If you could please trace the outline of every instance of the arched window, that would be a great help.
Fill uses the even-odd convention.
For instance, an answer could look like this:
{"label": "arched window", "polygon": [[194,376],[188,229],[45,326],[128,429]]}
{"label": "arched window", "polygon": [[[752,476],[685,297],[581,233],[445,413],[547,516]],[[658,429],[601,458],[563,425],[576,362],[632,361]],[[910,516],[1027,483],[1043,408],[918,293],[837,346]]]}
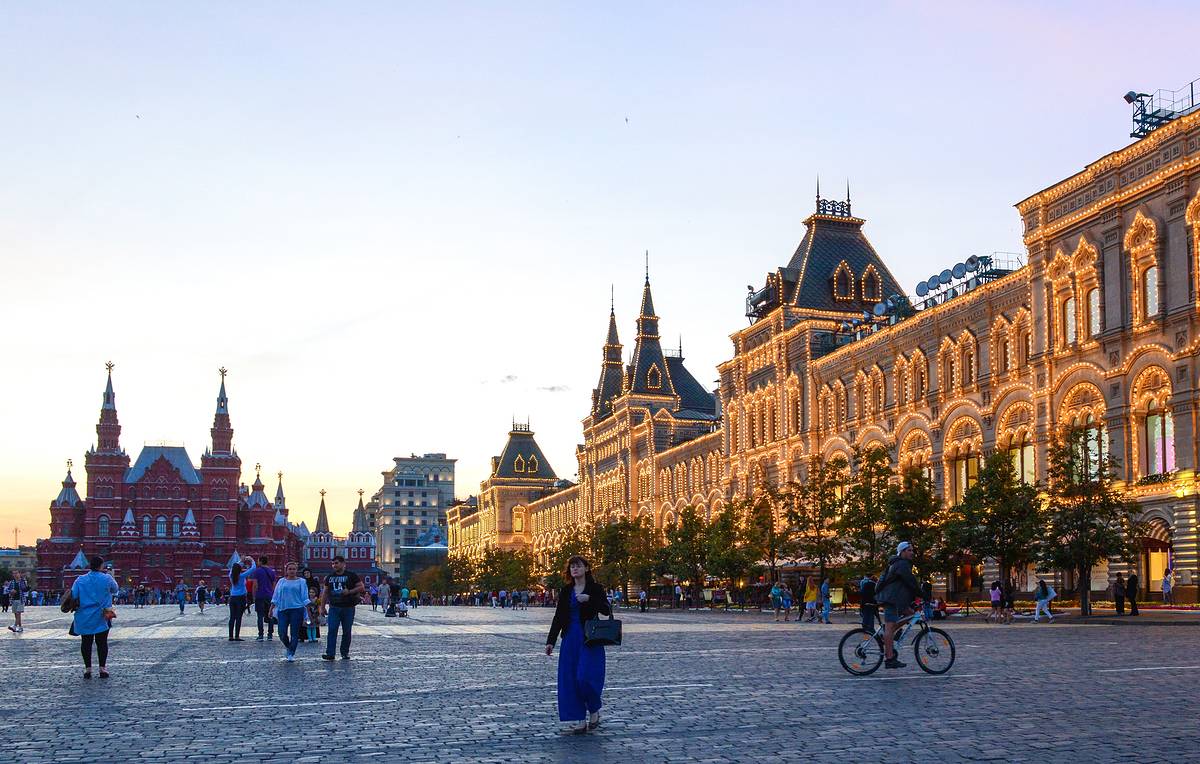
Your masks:
{"label": "arched window", "polygon": [[974,452],[972,448],[968,446],[955,454],[950,463],[953,501],[954,505],[961,503],[968,489],[978,482],[980,459],[979,454]]}
{"label": "arched window", "polygon": [[1011,458],[1018,480],[1027,485],[1031,485],[1035,480],[1034,455],[1034,449],[1032,441],[1028,433],[1023,432],[1018,436],[1014,437],[1007,452]]}
{"label": "arched window", "polygon": [[1101,330],[1101,309],[1098,288],[1091,288],[1086,295],[1086,302],[1088,314],[1088,321],[1087,332],[1088,338],[1093,338],[1099,335]]}
{"label": "arched window", "polygon": [[1006,337],[1000,341],[998,350],[997,367],[1000,373],[1006,373],[1010,367],[1010,343]]}
{"label": "arched window", "polygon": [[862,293],[864,301],[879,301],[882,297],[882,291],[880,278],[872,266],[868,266],[868,270],[864,275],[862,281]]}
{"label": "arched window", "polygon": [[220,538],[224,537],[225,531],[225,519],[219,516],[213,519],[213,536],[216,538]]}
{"label": "arched window", "polygon": [[926,395],[927,390],[926,369],[926,363],[922,357],[917,357],[914,361],[914,367],[912,372],[913,380],[913,384],[914,400],[918,400]]}
{"label": "arched window", "polygon": [[647,386],[651,389],[657,389],[661,387],[661,374],[657,366],[658,365],[652,365],[647,373]]}
{"label": "arched window", "polygon": [[853,298],[852,277],[844,262],[835,273],[835,296],[839,299],[849,300]]}
{"label": "arched window", "polygon": [[156,537],[166,537],[167,533],[167,520],[165,516],[158,516],[156,520]]}
{"label": "arched window", "polygon": [[1142,287],[1144,299],[1145,312],[1144,317],[1147,320],[1156,316],[1159,311],[1159,293],[1157,275],[1157,266],[1151,266],[1144,271]]}
{"label": "arched window", "polygon": [[151,517],[147,515],[142,518],[142,537],[150,537],[151,533]]}
{"label": "arched window", "polygon": [[1103,424],[1090,412],[1075,420],[1074,425],[1076,431],[1082,430],[1083,434],[1078,446],[1078,454],[1081,463],[1082,477],[1089,479],[1098,478],[1106,450],[1103,441]]}
{"label": "arched window", "polygon": [[1175,470],[1174,436],[1172,414],[1163,407],[1157,407],[1148,411],[1145,419],[1144,434],[1146,446],[1146,463],[1145,476],[1169,473]]}
{"label": "arched window", "polygon": [[971,385],[974,381],[974,356],[972,350],[968,349],[963,352],[962,369],[963,385]]}
{"label": "arched window", "polygon": [[1064,345],[1071,345],[1077,343],[1077,332],[1076,305],[1074,297],[1069,297],[1063,302],[1062,317],[1062,335]]}
{"label": "arched window", "polygon": [[108,515],[101,515],[98,519],[98,535],[101,537],[108,537],[110,530],[110,521]]}
{"label": "arched window", "polygon": [[172,517],[171,533],[172,537],[179,537],[181,529],[181,519],[177,516]]}

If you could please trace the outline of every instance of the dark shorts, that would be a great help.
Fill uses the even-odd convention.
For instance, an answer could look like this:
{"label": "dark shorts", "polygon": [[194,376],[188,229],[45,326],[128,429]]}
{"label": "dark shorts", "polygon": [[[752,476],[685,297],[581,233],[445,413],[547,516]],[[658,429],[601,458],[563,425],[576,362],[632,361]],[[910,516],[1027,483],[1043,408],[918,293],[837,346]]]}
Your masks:
{"label": "dark shorts", "polygon": [[884,621],[886,623],[898,623],[902,616],[899,608],[895,605],[891,603],[883,603]]}
{"label": "dark shorts", "polygon": [[999,601],[992,601],[991,606],[993,610],[997,610],[1001,609],[1002,605],[1003,604]]}

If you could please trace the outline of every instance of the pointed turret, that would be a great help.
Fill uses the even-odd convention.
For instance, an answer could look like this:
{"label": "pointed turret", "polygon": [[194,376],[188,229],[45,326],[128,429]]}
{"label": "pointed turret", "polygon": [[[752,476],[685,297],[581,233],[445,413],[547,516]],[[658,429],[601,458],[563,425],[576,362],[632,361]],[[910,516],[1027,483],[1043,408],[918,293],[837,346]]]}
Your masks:
{"label": "pointed turret", "polygon": [[642,302],[639,316],[637,320],[638,332],[632,360],[629,369],[629,391],[636,394],[674,396],[675,392],[667,366],[658,331],[658,317],[654,312],[650,281],[647,273],[644,285]]}
{"label": "pointed turret", "polygon": [[213,426],[210,431],[212,438],[211,453],[216,454],[232,454],[232,441],[233,431],[230,422],[225,384],[226,369],[222,367],[219,371],[221,380]]}
{"label": "pointed turret", "polygon": [[287,521],[282,512],[277,510],[274,517],[274,524],[278,526],[287,526]]}
{"label": "pointed turret", "polygon": [[261,479],[261,465],[256,465],[256,478],[253,484],[252,489],[246,500],[246,504],[248,509],[257,509],[270,508],[272,505],[265,493],[265,487]]}
{"label": "pointed turret", "polygon": [[317,522],[314,532],[323,533],[330,533],[324,497],[326,492],[322,488],[321,493],[321,498]]}
{"label": "pointed turret", "polygon": [[369,527],[367,513],[365,509],[362,497],[364,493],[360,488],[358,505],[353,514],[352,532],[358,532],[365,533],[369,532]]}
{"label": "pointed turret", "polygon": [[89,562],[81,547],[75,556],[67,566],[67,570],[87,570],[89,567]]}
{"label": "pointed turret", "polygon": [[278,481],[278,485],[275,497],[275,508],[279,510],[286,510],[286,505],[284,491],[282,485],[282,472],[277,473]]}
{"label": "pointed turret", "polygon": [[117,536],[124,539],[136,538],[141,535],[138,529],[136,523],[132,508],[127,509]]}
{"label": "pointed turret", "polygon": [[238,552],[235,550],[232,554],[228,561],[226,565],[226,569],[231,569],[234,564],[241,564],[241,558]]}
{"label": "pointed turret", "polygon": [[592,416],[597,420],[603,419],[612,413],[612,399],[622,393],[623,381],[622,346],[619,341],[614,307],[610,307],[610,318],[607,337],[604,346],[602,368],[599,383],[593,394]]}
{"label": "pointed turret", "polygon": [[77,508],[81,503],[81,499],[76,489],[76,483],[72,476],[71,467],[68,466],[67,474],[62,483],[62,487],[59,494],[52,503],[52,507],[56,507]]}
{"label": "pointed turret", "polygon": [[118,419],[112,380],[112,370],[115,365],[110,362],[106,364],[107,374],[106,388],[103,397],[100,418],[96,428],[97,434],[97,445],[95,450],[100,453],[116,453],[120,452],[119,438],[121,430]]}
{"label": "pointed turret", "polygon": [[200,536],[195,517],[191,508],[189,508],[186,513],[180,533],[181,538],[190,539],[198,539]]}

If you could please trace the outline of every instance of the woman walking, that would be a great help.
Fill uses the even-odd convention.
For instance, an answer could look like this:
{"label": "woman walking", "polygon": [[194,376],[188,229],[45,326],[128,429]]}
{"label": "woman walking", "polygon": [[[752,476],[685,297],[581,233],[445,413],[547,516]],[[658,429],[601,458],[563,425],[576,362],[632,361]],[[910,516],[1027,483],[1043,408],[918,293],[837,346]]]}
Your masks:
{"label": "woman walking", "polygon": [[1038,584],[1035,590],[1036,607],[1033,622],[1038,622],[1041,614],[1044,611],[1048,618],[1050,623],[1055,619],[1049,608],[1050,601],[1056,596],[1056,591],[1043,580],[1039,578]]}
{"label": "woman walking", "polygon": [[991,586],[989,592],[991,606],[991,610],[985,620],[997,623],[1001,621],[1003,616],[1002,611],[1002,593],[999,581],[994,581]]}
{"label": "woman walking", "polygon": [[784,622],[790,621],[790,612],[793,606],[793,594],[787,583],[780,583],[781,595],[781,602],[784,612]]}
{"label": "woman walking", "polygon": [[234,563],[231,568],[230,575],[229,615],[228,628],[228,641],[243,641],[240,637],[240,631],[243,615],[246,610],[247,589],[246,582],[248,577],[255,567],[253,558],[247,557],[249,567],[244,572],[240,563]]}
{"label": "woman walking", "polygon": [[99,556],[93,556],[89,561],[89,572],[75,580],[71,589],[71,596],[78,605],[73,618],[73,632],[81,637],[81,652],[85,668],[84,679],[92,679],[92,647],[95,643],[99,667],[99,678],[109,678],[106,668],[108,653],[107,635],[115,613],[112,609],[113,595],[120,589],[112,576],[101,570],[103,559]]}
{"label": "woman walking", "polygon": [[272,596],[270,615],[277,618],[279,626],[279,636],[285,647],[285,661],[293,662],[305,619],[306,608],[311,602],[307,582],[297,576],[298,565],[294,562],[290,562],[285,565],[285,578],[277,582]]}
{"label": "woman walking", "polygon": [[819,591],[815,576],[808,578],[806,588],[804,594],[804,603],[808,622],[814,622],[817,618],[817,604]]}
{"label": "woman walking", "polygon": [[601,699],[605,677],[605,654],[603,646],[589,646],[584,643],[584,623],[600,614],[611,615],[611,609],[602,587],[594,581],[590,572],[590,562],[578,555],[570,558],[565,572],[568,583],[562,588],[547,640],[545,655],[551,655],[559,634],[563,636],[558,665],[557,697],[560,722],[574,722],[563,734],[581,734],[600,726]]}
{"label": "woman walking", "polygon": [[775,622],[779,623],[782,606],[782,591],[779,583],[777,581],[772,587],[770,591],[770,599],[772,608],[775,614]]}

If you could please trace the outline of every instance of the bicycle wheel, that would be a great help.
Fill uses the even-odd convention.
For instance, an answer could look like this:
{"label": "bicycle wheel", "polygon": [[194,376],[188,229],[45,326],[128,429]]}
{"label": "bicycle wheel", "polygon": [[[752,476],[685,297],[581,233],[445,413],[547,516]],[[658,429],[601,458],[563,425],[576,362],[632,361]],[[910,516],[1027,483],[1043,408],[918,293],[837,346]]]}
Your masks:
{"label": "bicycle wheel", "polygon": [[916,660],[921,669],[928,673],[938,675],[946,673],[953,665],[955,658],[955,647],[952,639],[946,632],[935,628],[930,628],[917,636],[914,642],[914,651]]}
{"label": "bicycle wheel", "polygon": [[845,634],[839,644],[839,659],[844,669],[854,675],[865,676],[875,672],[883,662],[884,654],[882,641],[866,630],[859,628]]}

